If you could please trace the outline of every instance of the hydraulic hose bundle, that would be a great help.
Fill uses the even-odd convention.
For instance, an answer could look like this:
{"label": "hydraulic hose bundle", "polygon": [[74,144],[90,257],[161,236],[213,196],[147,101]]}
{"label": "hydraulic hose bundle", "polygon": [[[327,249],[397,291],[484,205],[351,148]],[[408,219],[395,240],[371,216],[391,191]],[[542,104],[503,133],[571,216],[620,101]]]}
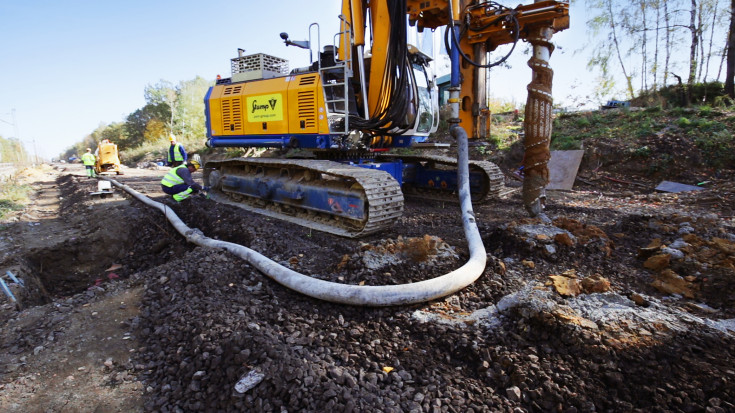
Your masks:
{"label": "hydraulic hose bundle", "polygon": [[[502,64],[511,56],[514,51],[520,36],[520,24],[518,20],[516,11],[493,1],[490,1],[468,6],[465,10],[464,15],[468,15],[473,10],[481,8],[486,9],[493,9],[497,10],[498,17],[479,27],[475,27],[468,23],[461,26],[459,36],[454,35],[454,23],[452,19],[449,20],[449,24],[444,37],[445,47],[448,52],[455,47],[461,57],[467,62],[473,66],[480,68],[491,68]],[[468,31],[475,32],[481,32],[486,29],[507,19],[511,21],[513,25],[513,43],[511,48],[505,56],[494,62],[486,64],[480,64],[474,61],[462,51],[459,45],[461,38],[466,35]],[[451,39],[451,49],[450,46],[450,37]]]}
{"label": "hydraulic hose bundle", "polygon": [[411,90],[414,84],[412,66],[410,62],[407,44],[407,31],[405,20],[406,0],[388,1],[388,8],[390,24],[390,32],[386,65],[383,75],[382,87],[387,93],[379,102],[377,107],[372,109],[372,115],[367,120],[357,116],[351,115],[349,119],[350,125],[361,130],[368,131],[373,135],[396,135],[404,133],[410,127],[406,117],[406,113],[417,112],[414,107],[412,111],[410,106],[416,104],[412,98]]}

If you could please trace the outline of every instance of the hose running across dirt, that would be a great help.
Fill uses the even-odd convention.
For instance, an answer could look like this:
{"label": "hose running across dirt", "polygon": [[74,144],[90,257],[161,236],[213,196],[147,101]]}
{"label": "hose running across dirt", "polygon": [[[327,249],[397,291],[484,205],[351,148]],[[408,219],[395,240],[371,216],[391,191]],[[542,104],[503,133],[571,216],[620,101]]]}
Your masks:
{"label": "hose running across dirt", "polygon": [[458,174],[460,189],[459,194],[464,232],[467,240],[470,254],[468,261],[461,267],[447,274],[431,279],[409,284],[382,286],[362,286],[342,284],[313,278],[289,269],[246,247],[230,242],[212,239],[203,235],[200,230],[190,228],[167,206],[151,199],[129,187],[109,178],[101,177],[127,192],[145,204],[161,210],[178,232],[185,236],[188,241],[200,246],[225,249],[243,259],[277,282],[295,291],[314,298],[336,303],[360,306],[388,306],[419,303],[437,299],[454,293],[470,285],[482,275],[486,264],[486,252],[475,220],[470,198],[467,138],[466,132],[461,127],[454,127],[451,132],[458,142]]}

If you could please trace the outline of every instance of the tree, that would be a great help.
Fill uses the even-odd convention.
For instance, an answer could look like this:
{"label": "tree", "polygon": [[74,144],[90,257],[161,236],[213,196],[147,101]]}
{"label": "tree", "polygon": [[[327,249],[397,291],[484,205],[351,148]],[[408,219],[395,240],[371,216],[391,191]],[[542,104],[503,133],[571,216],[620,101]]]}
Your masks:
{"label": "tree", "polygon": [[177,99],[175,105],[174,128],[174,133],[182,137],[184,141],[195,139],[204,139],[206,132],[205,127],[204,106],[203,99],[211,83],[203,78],[197,76],[194,80],[181,82],[178,87]]}
{"label": "tree", "polygon": [[170,112],[169,111],[168,125],[170,130],[173,131],[174,120],[174,116],[178,92],[171,82],[165,80],[161,80],[155,85],[147,85],[144,91],[144,96],[148,104],[157,105],[165,104],[169,106]]}
{"label": "tree", "polygon": [[[684,67],[682,77],[689,91],[696,82],[706,81],[709,75],[711,56],[719,56],[720,50],[713,50],[712,44],[720,44],[716,39],[724,38],[723,7],[721,0],[637,0],[633,3],[620,0],[587,0],[585,4],[594,12],[593,17],[586,25],[599,37],[587,66],[601,70],[604,78],[624,77],[629,97],[634,96],[633,79],[643,93],[649,89],[654,92],[668,84],[670,74]],[[674,46],[686,44],[686,48]]]}
{"label": "tree", "polygon": [[730,10],[730,23],[727,41],[727,62],[725,80],[725,92],[730,98],[735,99],[735,20],[735,0],[732,0]]}
{"label": "tree", "polygon": [[7,163],[27,163],[31,158],[19,140],[14,138],[4,138],[0,135],[0,162]]}
{"label": "tree", "polygon": [[131,148],[137,146],[146,141],[146,131],[148,127],[148,123],[152,120],[156,120],[165,124],[171,119],[171,111],[170,106],[166,103],[148,104],[129,115],[126,121],[124,130],[127,135],[126,147]]}
{"label": "tree", "polygon": [[168,134],[168,128],[166,122],[159,119],[152,119],[147,122],[146,127],[144,133],[144,138],[145,142],[153,142],[164,139]]}
{"label": "tree", "polygon": [[124,122],[117,122],[109,125],[103,130],[101,132],[99,136],[100,140],[104,139],[108,139],[109,141],[118,145],[118,147],[123,148],[127,146],[127,142],[128,138]]}
{"label": "tree", "polygon": [[690,51],[689,56],[689,75],[687,81],[688,97],[691,98],[690,92],[694,84],[697,67],[697,54],[699,39],[699,29],[696,23],[697,15],[697,0],[691,0],[690,19],[688,29],[691,35]]}
{"label": "tree", "polygon": [[634,92],[632,82],[632,78],[628,73],[621,49],[622,47],[619,37],[619,26],[616,20],[616,16],[625,15],[625,8],[619,10],[613,8],[617,5],[614,0],[596,0],[592,2],[593,7],[601,12],[587,23],[596,35],[604,30],[608,30],[606,38],[602,42],[595,50],[592,57],[588,63],[588,67],[599,66],[603,72],[603,77],[610,77],[609,66],[609,62],[614,52],[626,83],[626,89],[631,98]]}

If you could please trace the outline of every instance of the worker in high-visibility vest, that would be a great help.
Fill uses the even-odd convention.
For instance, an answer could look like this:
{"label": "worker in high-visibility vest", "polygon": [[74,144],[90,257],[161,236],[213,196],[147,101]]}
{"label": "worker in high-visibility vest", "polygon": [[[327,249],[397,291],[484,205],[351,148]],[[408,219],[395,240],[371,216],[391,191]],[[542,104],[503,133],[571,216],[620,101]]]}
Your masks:
{"label": "worker in high-visibility vest", "polygon": [[186,163],[188,158],[186,151],[183,145],[177,142],[175,135],[171,134],[169,136],[170,146],[168,150],[167,162],[167,166],[175,167]]}
{"label": "worker in high-visibility vest", "polygon": [[172,195],[174,200],[178,202],[188,198],[193,194],[197,193],[203,189],[200,185],[194,182],[192,175],[195,171],[199,169],[200,165],[198,161],[192,159],[189,163],[172,168],[163,178],[161,182],[162,191],[169,195]]}
{"label": "worker in high-visibility vest", "polygon": [[85,167],[88,178],[92,178],[97,177],[94,170],[94,166],[96,161],[96,157],[91,152],[91,148],[87,148],[85,153],[80,157]]}

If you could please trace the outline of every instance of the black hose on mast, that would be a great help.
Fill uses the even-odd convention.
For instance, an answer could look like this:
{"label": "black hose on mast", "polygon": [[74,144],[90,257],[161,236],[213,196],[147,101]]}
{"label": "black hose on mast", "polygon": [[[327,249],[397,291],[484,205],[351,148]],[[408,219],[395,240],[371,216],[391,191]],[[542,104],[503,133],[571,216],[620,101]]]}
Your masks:
{"label": "black hose on mast", "polygon": [[351,115],[348,121],[352,127],[369,132],[374,135],[396,135],[404,133],[410,126],[407,121],[406,114],[410,112],[410,106],[415,105],[409,92],[415,83],[407,45],[407,25],[405,20],[406,0],[398,0],[396,1],[388,1],[389,20],[391,25],[385,71],[383,75],[382,87],[390,93],[387,98],[380,101],[379,106],[373,109],[373,113],[369,119]]}

